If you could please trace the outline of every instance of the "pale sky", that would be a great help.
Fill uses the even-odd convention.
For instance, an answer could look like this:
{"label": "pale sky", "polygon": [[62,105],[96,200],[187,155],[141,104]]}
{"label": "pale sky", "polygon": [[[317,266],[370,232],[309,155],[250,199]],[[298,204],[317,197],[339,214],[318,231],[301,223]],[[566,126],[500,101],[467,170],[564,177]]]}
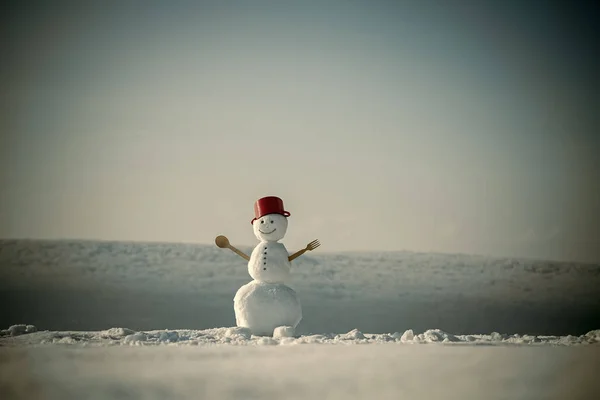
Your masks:
{"label": "pale sky", "polygon": [[225,234],[235,246],[255,246],[251,224],[254,200],[267,195],[280,196],[291,215],[284,243],[291,253],[317,237],[323,243],[319,251],[410,250],[600,262],[600,160],[598,11],[572,2],[494,1],[380,1],[218,2],[143,2],[144,6],[128,7],[109,1],[95,8],[58,1],[51,5],[17,2],[3,12],[0,72],[0,238],[61,238],[212,243],[216,235]]}

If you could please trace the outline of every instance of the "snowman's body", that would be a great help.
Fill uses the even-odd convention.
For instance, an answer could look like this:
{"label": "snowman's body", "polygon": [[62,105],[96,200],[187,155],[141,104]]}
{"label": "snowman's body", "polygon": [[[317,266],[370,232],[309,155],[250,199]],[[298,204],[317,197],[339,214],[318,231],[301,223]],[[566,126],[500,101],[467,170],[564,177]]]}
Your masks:
{"label": "snowman's body", "polygon": [[285,326],[295,328],[302,318],[302,311],[300,302],[294,290],[284,284],[278,283],[268,283],[254,280],[249,283],[241,287],[237,292],[234,299],[234,306],[237,326],[249,328],[254,335],[260,336],[273,335],[274,330],[278,327]]}
{"label": "snowman's body", "polygon": [[248,265],[248,271],[251,277],[256,280],[271,283],[284,283],[289,280],[290,274],[291,264],[288,258],[288,253],[284,245],[275,241],[261,241],[252,251]]}
{"label": "snowman's body", "polygon": [[248,263],[248,272],[254,280],[243,286],[238,290],[234,298],[234,308],[237,326],[249,328],[254,335],[272,335],[275,328],[286,326],[295,329],[302,318],[301,304],[295,291],[286,285],[289,279],[291,266],[288,253],[284,245],[278,242],[285,234],[287,227],[287,220],[285,216],[276,214],[269,214],[258,219],[253,223],[255,234],[261,241],[254,249]]}

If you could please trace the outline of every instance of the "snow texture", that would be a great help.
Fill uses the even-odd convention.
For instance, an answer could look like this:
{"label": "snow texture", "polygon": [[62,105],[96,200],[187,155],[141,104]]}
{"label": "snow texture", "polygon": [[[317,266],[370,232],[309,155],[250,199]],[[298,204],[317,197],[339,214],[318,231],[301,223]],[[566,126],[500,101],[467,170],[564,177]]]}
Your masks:
{"label": "snow texture", "polygon": [[287,283],[290,279],[290,274],[291,264],[288,259],[288,251],[282,243],[262,241],[258,244],[251,253],[248,265],[248,272],[252,279],[259,281],[270,283]]}
{"label": "snow texture", "polygon": [[253,231],[256,237],[260,241],[276,242],[283,239],[287,231],[288,225],[287,217],[279,214],[267,214],[258,219],[253,222]]}
{"label": "snow texture", "polygon": [[304,318],[297,327],[282,322],[263,337],[235,324],[232,293],[249,282],[247,267],[237,256],[213,247],[184,244],[149,244],[67,241],[0,241],[0,326],[9,327],[0,331],[0,394],[3,399],[23,398],[132,399],[196,398],[227,399],[433,399],[587,399],[600,397],[600,382],[596,376],[600,366],[599,297],[600,269],[597,265],[491,258],[479,256],[407,253],[306,254],[292,263],[293,288],[303,297]]}
{"label": "snow texture", "polygon": [[415,399],[463,400],[468,399],[525,399],[529,400],[596,399],[600,389],[597,373],[600,357],[600,347],[562,347],[540,346],[512,347],[487,346],[407,345],[400,344],[323,346],[309,345],[270,346],[273,340],[264,340],[261,346],[234,346],[182,347],[165,344],[148,348],[135,346],[83,347],[64,344],[31,348],[0,348],[0,389],[4,399],[172,399],[229,399],[298,400],[320,399],[339,400],[376,399],[380,400]]}
{"label": "snow texture", "polygon": [[4,399],[23,398],[66,399],[129,399],[133,398],[154,399],[174,398],[189,399],[318,399],[347,400],[376,398],[385,400],[402,398],[459,400],[466,399],[598,399],[600,384],[596,376],[600,363],[600,330],[577,336],[490,335],[453,335],[436,329],[418,333],[368,334],[355,330],[342,334],[321,334],[292,337],[285,336],[285,329],[276,329],[274,337],[253,336],[247,328],[233,327],[203,330],[161,330],[138,332],[125,328],[114,328],[98,332],[42,331],[0,338],[0,391]]}
{"label": "snow texture", "polygon": [[301,305],[296,294],[293,289],[283,284],[261,282],[254,280],[240,288],[237,292],[234,299],[234,308],[237,326],[249,328],[254,335],[272,335],[275,328],[282,326],[290,326],[294,329],[302,318],[302,312]]}
{"label": "snow texture", "polygon": [[[325,248],[304,255],[293,261],[290,285],[302,300],[303,319],[296,328],[296,333],[305,335],[316,332],[348,332],[356,328],[364,332],[403,332],[410,329],[421,333],[433,327],[458,334],[487,333],[546,335],[580,335],[599,328],[600,314],[600,266],[593,264],[500,258],[471,255],[414,253],[410,252],[327,254]],[[49,330],[102,330],[112,326],[124,326],[139,330],[163,328],[203,329],[236,325],[232,299],[237,290],[250,281],[246,262],[236,255],[213,245],[117,242],[0,240],[0,327],[26,322]],[[237,245],[247,253],[252,249]]]}
{"label": "snow texture", "polygon": [[275,328],[273,332],[273,338],[275,339],[279,339],[288,337],[290,338],[295,336],[295,328],[291,326],[280,326],[276,328]]}
{"label": "snow texture", "polygon": [[456,335],[437,329],[432,329],[416,334],[411,331],[377,334],[360,332],[357,328],[345,333],[326,333],[294,336],[292,326],[278,326],[262,336],[253,334],[247,327],[227,327],[202,330],[164,330],[136,331],[126,328],[113,328],[101,331],[36,331],[34,326],[31,333],[13,334],[11,328],[1,331],[0,346],[18,346],[22,345],[33,346],[56,344],[75,344],[83,346],[108,346],[137,345],[150,346],[167,344],[181,346],[204,346],[225,345],[248,346],[275,345],[320,344],[342,345],[353,344],[425,344],[436,343],[462,345],[542,345],[563,346],[600,345],[600,330],[595,330],[579,336],[567,335],[567,336],[504,334],[497,333],[485,334]]}
{"label": "snow texture", "polygon": [[237,326],[248,328],[254,335],[273,335],[275,328],[282,326],[289,326],[294,330],[302,318],[302,311],[300,302],[296,293],[293,289],[285,285],[289,281],[291,265],[285,245],[276,241],[283,238],[287,229],[287,218],[277,214],[268,214],[254,221],[253,227],[256,237],[261,241],[253,250],[248,263],[248,273],[254,280],[238,289],[234,298],[234,309]]}

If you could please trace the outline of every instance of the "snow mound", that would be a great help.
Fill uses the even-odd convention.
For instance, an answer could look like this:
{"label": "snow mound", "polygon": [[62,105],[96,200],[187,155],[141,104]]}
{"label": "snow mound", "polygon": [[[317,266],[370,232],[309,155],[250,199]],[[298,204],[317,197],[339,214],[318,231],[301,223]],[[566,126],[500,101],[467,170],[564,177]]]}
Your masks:
{"label": "snow mound", "polygon": [[0,331],[0,337],[5,336],[17,336],[28,333],[32,333],[37,331],[37,328],[33,325],[20,324],[16,324],[9,327],[8,329]]}
{"label": "snow mound", "polygon": [[[290,286],[302,302],[302,310],[308,317],[299,322],[300,311],[295,319],[289,321],[276,319],[255,334],[272,334],[275,326],[295,326],[297,334],[306,335],[310,332],[347,332],[357,327],[363,332],[397,332],[400,337],[407,328],[423,335],[429,328],[438,328],[457,334],[500,332],[530,332],[539,335],[581,335],[598,327],[597,323],[600,310],[600,265],[453,254],[398,252],[360,252],[332,253],[316,252],[294,260]],[[237,325],[232,319],[232,297],[249,279],[246,263],[233,253],[211,245],[124,242],[0,240],[0,290],[4,305],[10,312],[0,313],[0,328],[25,321],[54,330],[74,329],[86,331],[107,327],[133,327],[137,330],[180,327],[199,329]],[[455,340],[431,332],[423,337],[423,341]],[[135,332],[110,331],[106,335],[119,340]],[[258,296],[244,306],[263,308],[265,303]],[[25,333],[22,327],[0,333],[3,337]],[[274,315],[281,308],[268,301]],[[263,325],[247,318],[249,323],[239,326]],[[295,300],[287,303],[296,308]]]}
{"label": "snow mound", "polygon": [[2,333],[0,345],[46,345],[119,346],[150,346],[163,345],[186,346],[205,346],[224,345],[243,346],[321,344],[378,344],[387,343],[408,344],[499,345],[548,345],[557,346],[590,345],[600,343],[600,329],[578,336],[571,335],[563,336],[541,336],[513,334],[511,335],[494,332],[489,334],[454,335],[435,328],[416,334],[411,330],[407,330],[403,333],[396,332],[392,334],[366,334],[357,329],[341,334],[334,333],[293,336],[293,329],[286,327],[278,327],[272,336],[253,336],[248,328],[236,327],[227,327],[202,330],[166,330],[136,331],[126,328],[113,328],[101,331],[37,331],[33,325],[13,325]]}
{"label": "snow mound", "polygon": [[289,326],[282,326],[275,328],[275,329],[273,333],[273,337],[277,339],[294,337],[295,333],[295,329],[293,327]]}
{"label": "snow mound", "polygon": [[112,328],[110,329],[105,331],[101,331],[100,334],[103,338],[107,338],[116,339],[124,337],[132,334],[135,333],[133,330],[125,328]]}

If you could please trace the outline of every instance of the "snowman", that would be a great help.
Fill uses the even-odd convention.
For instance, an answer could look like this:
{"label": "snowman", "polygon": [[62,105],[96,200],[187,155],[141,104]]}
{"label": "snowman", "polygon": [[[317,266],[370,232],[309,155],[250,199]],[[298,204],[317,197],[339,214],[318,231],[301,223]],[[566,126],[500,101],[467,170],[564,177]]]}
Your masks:
{"label": "snowman", "polygon": [[262,336],[294,336],[296,327],[302,318],[302,311],[300,301],[295,291],[286,285],[290,277],[291,261],[307,251],[313,250],[320,245],[318,240],[311,242],[303,249],[290,256],[283,244],[278,242],[286,235],[290,213],[284,210],[283,202],[279,197],[270,196],[261,198],[254,203],[255,218],[251,221],[255,235],[260,242],[254,249],[249,257],[231,245],[226,237],[220,235],[216,239],[217,246],[230,249],[248,261],[248,271],[253,280],[239,289],[234,298],[234,308],[237,326],[250,329],[253,335]]}

